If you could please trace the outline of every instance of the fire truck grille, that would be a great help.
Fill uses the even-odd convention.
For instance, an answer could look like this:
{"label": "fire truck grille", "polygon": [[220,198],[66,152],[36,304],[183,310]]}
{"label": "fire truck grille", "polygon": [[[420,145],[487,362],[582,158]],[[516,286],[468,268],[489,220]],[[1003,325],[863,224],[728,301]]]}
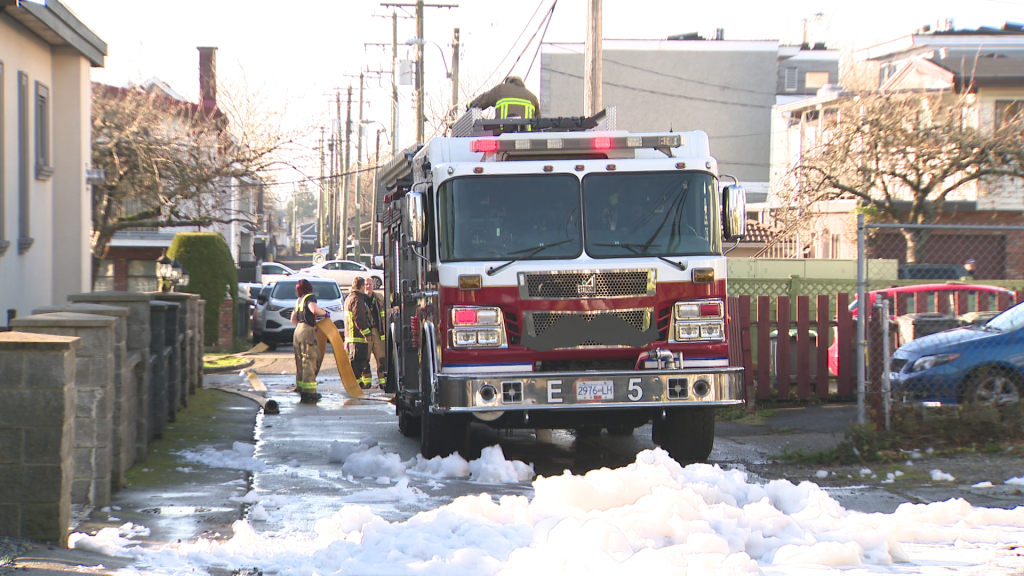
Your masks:
{"label": "fire truck grille", "polygon": [[617,270],[615,271],[594,271],[536,272],[520,273],[519,277],[520,295],[521,299],[571,299],[649,297],[655,294],[656,270]]}
{"label": "fire truck grille", "polygon": [[[540,336],[558,321],[567,316],[575,316],[583,319],[589,323],[598,317],[608,315],[617,317],[634,327],[639,332],[646,331],[650,326],[653,309],[630,309],[606,312],[549,312],[543,311],[525,312],[532,318],[533,336]],[[586,340],[579,345],[584,346],[604,346],[595,340]]]}

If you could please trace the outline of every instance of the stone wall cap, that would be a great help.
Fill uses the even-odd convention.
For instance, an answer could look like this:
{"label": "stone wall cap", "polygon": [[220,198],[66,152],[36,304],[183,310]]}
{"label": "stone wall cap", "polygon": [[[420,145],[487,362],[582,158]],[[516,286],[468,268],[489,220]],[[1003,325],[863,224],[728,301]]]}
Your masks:
{"label": "stone wall cap", "polygon": [[0,351],[6,352],[33,351],[65,351],[77,349],[81,342],[80,337],[10,331],[8,332],[0,332]]}
{"label": "stone wall cap", "polygon": [[39,314],[23,317],[15,318],[10,321],[11,328],[24,327],[38,327],[49,326],[72,327],[114,327],[118,321],[118,317],[70,312],[56,312],[54,313]]}
{"label": "stone wall cap", "polygon": [[181,307],[181,304],[179,302],[175,302],[162,300],[151,300],[151,308],[155,304],[160,304],[165,305],[166,308],[171,308],[176,309]]}
{"label": "stone wall cap", "polygon": [[119,291],[99,291],[86,293],[74,294],[68,296],[68,300],[75,302],[115,302],[138,301],[147,301],[152,300],[152,295],[141,292]]}
{"label": "stone wall cap", "polygon": [[99,315],[126,317],[130,314],[130,310],[125,307],[88,303],[70,303],[58,305],[40,307],[33,310],[31,314],[44,314],[58,312],[72,312]]}
{"label": "stone wall cap", "polygon": [[151,310],[159,310],[163,311],[173,306],[178,306],[178,304],[170,302],[158,300],[150,300],[149,305]]}
{"label": "stone wall cap", "polygon": [[196,294],[177,292],[152,292],[151,294],[155,300],[162,300],[180,302],[186,302],[189,300],[198,300],[200,295]]}

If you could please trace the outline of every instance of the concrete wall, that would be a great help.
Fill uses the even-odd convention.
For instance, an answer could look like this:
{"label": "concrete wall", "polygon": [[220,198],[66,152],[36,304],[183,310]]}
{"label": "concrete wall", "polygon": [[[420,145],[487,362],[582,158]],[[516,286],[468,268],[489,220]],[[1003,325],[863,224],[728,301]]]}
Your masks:
{"label": "concrete wall", "polygon": [[115,400],[114,379],[114,346],[117,318],[69,312],[48,313],[14,319],[11,326],[18,331],[42,334],[73,336],[81,339],[81,345],[77,348],[74,382],[78,398],[74,421],[74,479],[72,485],[72,502],[99,507],[110,505],[113,459],[113,417]]}
{"label": "concrete wall", "polygon": [[75,337],[9,332],[0,334],[0,392],[5,401],[0,404],[0,492],[0,534],[65,544],[71,517],[72,452],[77,401],[75,352],[81,341]]}

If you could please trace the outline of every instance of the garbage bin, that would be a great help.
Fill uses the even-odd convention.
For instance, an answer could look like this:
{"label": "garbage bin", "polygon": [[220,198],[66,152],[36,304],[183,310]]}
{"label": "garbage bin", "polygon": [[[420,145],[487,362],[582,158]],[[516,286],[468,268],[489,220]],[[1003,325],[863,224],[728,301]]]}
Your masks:
{"label": "garbage bin", "polygon": [[969,326],[967,325],[979,326],[983,325],[1001,312],[998,311],[978,311],[964,314],[959,317],[959,325],[962,326]]}
{"label": "garbage bin", "polygon": [[[789,328],[789,354],[790,358],[789,365],[789,378],[791,382],[796,379],[798,368],[798,328]],[[810,379],[814,381],[817,377],[816,371],[817,367],[816,354],[818,335],[817,330],[811,329],[808,331],[809,337],[809,356],[811,360],[809,369]],[[773,330],[770,334],[770,378],[773,382],[777,382],[777,348],[778,330]]]}
{"label": "garbage bin", "polygon": [[913,313],[900,316],[896,318],[900,343],[904,344],[917,338],[955,328],[960,325],[960,319],[955,316],[938,313],[930,312],[926,313]]}

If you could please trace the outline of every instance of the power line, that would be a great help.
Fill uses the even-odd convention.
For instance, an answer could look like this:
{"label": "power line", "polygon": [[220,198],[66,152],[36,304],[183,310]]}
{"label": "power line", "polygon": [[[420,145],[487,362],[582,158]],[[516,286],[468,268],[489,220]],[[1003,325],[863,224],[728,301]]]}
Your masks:
{"label": "power line", "polygon": [[[772,105],[753,104],[748,103],[734,102],[670,93],[610,82],[606,80],[603,84],[640,92],[680,99],[743,107],[766,109],[772,108]],[[579,79],[583,80],[583,76],[553,69],[550,69],[552,73]]]}
{"label": "power line", "polygon": [[[724,89],[761,95],[776,95],[775,92],[762,91],[712,83],[662,72],[627,63],[605,57],[602,59],[606,62],[667,78],[711,87]],[[556,43],[549,43],[553,46],[558,46],[571,51],[576,54],[583,54],[572,46]]]}
{"label": "power line", "polygon": [[499,62],[488,76],[478,88],[475,92],[479,93],[484,87],[488,86],[494,75],[500,71],[504,64],[520,41],[529,29],[531,24],[546,0],[540,0],[537,7],[524,27],[516,41],[511,45],[507,53]]}

